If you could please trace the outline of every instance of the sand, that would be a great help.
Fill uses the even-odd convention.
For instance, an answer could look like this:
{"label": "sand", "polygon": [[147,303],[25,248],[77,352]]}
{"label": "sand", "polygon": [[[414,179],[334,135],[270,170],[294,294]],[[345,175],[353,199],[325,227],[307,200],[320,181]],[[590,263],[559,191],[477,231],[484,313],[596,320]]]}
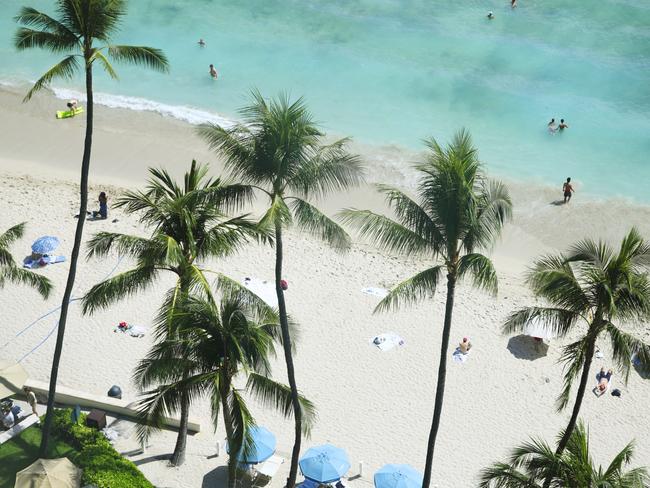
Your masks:
{"label": "sand", "polygon": [[[301,325],[301,338],[295,359],[297,380],[300,390],[317,405],[319,418],[303,448],[327,442],[346,448],[353,466],[347,476],[355,476],[363,461],[363,476],[348,483],[354,487],[372,484],[372,474],[385,463],[408,463],[422,471],[432,414],[445,295],[443,288],[433,300],[396,312],[372,315],[378,298],[361,293],[363,287],[389,287],[424,267],[425,263],[386,254],[357,239],[348,254],[337,254],[310,236],[293,231],[286,236],[285,277],[288,281],[287,308]],[[634,224],[650,239],[650,208],[621,200],[584,200],[581,187],[570,205],[557,207],[558,189],[510,181],[516,215],[492,253],[501,284],[497,299],[473,290],[465,283],[458,288],[449,356],[446,396],[433,469],[433,484],[442,487],[473,487],[482,468],[505,457],[509,449],[533,435],[552,441],[568,419],[569,412],[556,413],[554,401],[561,388],[560,347],[573,337],[552,341],[548,354],[533,360],[521,339],[502,336],[499,328],[509,311],[535,302],[523,284],[524,271],[536,255],[561,249],[584,236],[616,242]],[[46,94],[23,106],[16,87],[0,90],[0,103],[4,116],[0,123],[0,230],[22,221],[28,222],[26,235],[11,249],[18,259],[28,254],[30,243],[41,234],[53,234],[61,239],[60,253],[69,257],[73,241],[84,118],[56,122],[50,115],[62,102]],[[97,107],[91,176],[91,197],[104,189],[112,199],[125,188],[143,187],[147,166],[162,166],[179,177],[193,158],[209,164],[216,175],[221,165],[187,124],[153,114]],[[137,339],[112,332],[120,320],[148,327],[172,278],[167,275],[148,291],[88,317],[81,317],[78,301],[71,304],[59,379],[61,385],[103,395],[114,383],[121,386],[127,399],[138,394],[131,382],[132,369],[153,343],[150,335]],[[2,334],[0,359],[20,359],[34,379],[48,380],[54,345],[54,334],[31,352],[56,327],[57,312],[37,320],[60,304],[68,268],[67,262],[37,271],[51,278],[57,289],[46,302],[30,289],[10,285],[0,290]],[[136,455],[132,424],[120,421],[115,426],[123,433],[116,447],[133,459],[157,487],[224,486],[226,456],[216,456],[216,444],[226,436],[221,423],[214,433],[206,401],[197,399],[190,414],[202,421],[203,432],[188,439],[187,462],[180,468],[169,467],[164,457],[173,450],[175,434],[168,431],[155,436],[144,454]],[[590,424],[593,456],[597,462],[606,462],[631,439],[637,439],[635,466],[650,459],[650,418],[643,412],[650,401],[650,384],[633,371],[627,385],[614,373],[623,397],[585,395],[581,417]],[[234,278],[273,279],[274,254],[270,247],[251,246],[230,259],[205,264]],[[372,182],[388,182],[408,188],[413,184],[412,173],[396,169],[418,156],[391,148],[369,148],[358,145],[372,170]],[[270,485],[283,487],[292,445],[292,422],[250,401],[254,417],[278,436],[278,453],[288,459]],[[100,261],[80,261],[74,295],[79,298],[89,287],[111,274],[129,269],[129,262],[112,255]],[[319,203],[331,214],[346,206],[381,208],[381,201],[368,185]],[[111,209],[109,220],[86,223],[85,240],[100,230],[146,234],[135,216]],[[396,332],[406,344],[383,353],[368,344],[369,339],[382,332]],[[460,364],[450,360],[456,342],[467,334],[474,345],[467,362]],[[602,366],[613,367],[607,343],[602,342],[603,359],[595,359],[593,374]],[[281,353],[273,362],[275,378],[287,382]],[[631,324],[630,328],[650,342],[648,324]]]}

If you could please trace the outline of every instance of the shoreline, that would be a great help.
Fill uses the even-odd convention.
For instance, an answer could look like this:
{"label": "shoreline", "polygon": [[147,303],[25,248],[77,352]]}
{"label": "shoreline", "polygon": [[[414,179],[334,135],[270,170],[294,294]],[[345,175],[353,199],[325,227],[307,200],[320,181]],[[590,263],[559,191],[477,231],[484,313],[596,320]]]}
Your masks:
{"label": "shoreline", "polygon": [[[299,387],[318,407],[319,419],[303,448],[327,442],[346,448],[350,456],[352,477],[363,460],[365,477],[348,483],[351,488],[368,488],[373,472],[387,462],[406,463],[422,469],[433,407],[435,376],[445,295],[441,289],[432,300],[395,312],[373,315],[377,299],[360,292],[367,286],[390,287],[423,267],[421,262],[387,254],[353,236],[353,247],[347,254],[337,254],[314,238],[291,230],[286,243],[287,305],[302,329],[295,362]],[[469,488],[475,486],[479,471],[491,463],[505,458],[511,448],[535,435],[551,443],[571,412],[556,413],[554,401],[561,388],[562,368],[557,362],[570,337],[552,342],[547,356],[533,361],[522,357],[513,338],[501,335],[499,328],[508,312],[533,301],[522,280],[526,269],[538,255],[559,250],[584,237],[602,238],[615,243],[634,223],[645,236],[650,236],[650,208],[615,200],[582,200],[580,192],[568,206],[553,206],[560,192],[551,188],[507,180],[514,202],[514,219],[491,254],[501,283],[497,299],[459,285],[451,343],[468,334],[474,346],[468,363],[449,362],[445,403],[434,467],[433,484]],[[85,118],[59,121],[50,116],[62,103],[50,95],[40,95],[28,104],[20,104],[21,95],[0,88],[0,106],[6,115],[0,122],[2,148],[0,155],[0,229],[27,220],[27,234],[10,250],[21,259],[34,238],[45,233],[61,238],[60,253],[69,256],[76,222],[78,182]],[[222,166],[188,124],[156,114],[101,107],[97,107],[90,182],[91,207],[99,190],[107,190],[110,204],[124,188],[144,187],[148,166],[163,166],[176,178],[188,168],[192,158],[211,165],[211,173],[219,174]],[[103,395],[113,383],[121,386],[126,399],[136,395],[130,374],[153,342],[150,334],[139,340],[112,332],[121,320],[148,327],[172,279],[164,275],[155,286],[93,315],[84,318],[76,305],[71,305],[60,372],[60,385]],[[650,418],[638,416],[640,406],[650,403],[649,385],[632,370],[627,387],[615,372],[623,399],[585,397],[581,417],[595,427],[590,434],[596,462],[603,463],[631,440],[638,439],[634,467],[650,457]],[[131,457],[154,484],[164,486],[215,486],[224,479],[225,456],[214,457],[215,443],[224,439],[222,423],[213,435],[206,399],[199,399],[190,411],[202,421],[203,433],[188,439],[187,462],[180,468],[169,468],[164,460],[153,460],[172,451],[175,435],[169,431],[157,435],[144,455]],[[59,304],[69,265],[63,263],[39,270],[55,282],[55,292],[46,302],[25,287],[7,286],[0,293],[6,304],[1,314],[12,347],[0,351],[0,358],[20,357],[41,340],[56,323],[56,317],[45,318],[19,337],[14,337],[25,325]],[[205,264],[234,278],[272,279],[274,254],[270,247],[251,245],[232,257]],[[373,181],[411,188],[412,178],[389,163],[397,159],[404,162],[418,154],[382,147],[376,153],[364,154]],[[80,259],[74,295],[78,296],[112,272],[124,272],[131,265],[112,254],[102,261]],[[331,215],[346,206],[383,210],[381,198],[367,185],[345,193],[332,195],[318,205]],[[292,447],[292,422],[252,401],[249,405],[258,422],[277,434],[278,452],[286,458]],[[135,216],[111,208],[108,220],[86,223],[84,243],[100,229],[133,234],[147,233]],[[54,342],[51,338],[23,362],[29,373],[39,380],[48,379]],[[395,331],[407,341],[403,347],[383,354],[368,344],[374,334]],[[138,447],[125,424],[116,448],[125,453]],[[272,364],[275,379],[287,382],[281,351]],[[281,488],[288,468],[286,461],[268,488]],[[599,344],[606,357],[593,366],[613,366],[608,342]],[[646,341],[650,341],[648,324],[635,324]],[[600,430],[595,428],[604,417],[616,425]]]}

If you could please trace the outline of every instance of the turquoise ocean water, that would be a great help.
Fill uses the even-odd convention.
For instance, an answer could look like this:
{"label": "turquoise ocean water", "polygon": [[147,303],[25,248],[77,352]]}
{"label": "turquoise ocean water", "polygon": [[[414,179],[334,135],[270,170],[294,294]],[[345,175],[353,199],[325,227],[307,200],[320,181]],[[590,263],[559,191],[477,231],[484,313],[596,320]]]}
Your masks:
{"label": "turquoise ocean water", "polygon": [[[173,66],[169,76],[129,67],[120,67],[121,80],[116,83],[99,74],[95,89],[106,94],[101,102],[118,105],[131,96],[130,106],[153,109],[196,122],[207,116],[203,111],[233,119],[253,86],[270,96],[282,90],[305,96],[314,114],[328,132],[350,135],[362,143],[419,148],[421,139],[430,135],[445,141],[459,127],[469,128],[492,174],[559,185],[569,175],[590,195],[625,196],[649,204],[650,198],[650,2],[634,0],[520,0],[518,9],[510,10],[508,1],[476,0],[283,0],[131,0],[128,17],[116,41],[164,48]],[[35,79],[55,58],[41,52],[18,53],[10,46],[15,24],[12,19],[21,3],[52,12],[52,0],[0,0],[0,80],[14,82]],[[550,135],[545,128],[549,118],[565,118],[571,127],[565,133]],[[208,75],[208,64],[214,63],[221,77],[215,83]],[[196,43],[201,36],[208,45],[202,49]],[[490,9],[495,13],[495,20],[485,18]],[[80,80],[71,84],[71,88],[82,88]]]}

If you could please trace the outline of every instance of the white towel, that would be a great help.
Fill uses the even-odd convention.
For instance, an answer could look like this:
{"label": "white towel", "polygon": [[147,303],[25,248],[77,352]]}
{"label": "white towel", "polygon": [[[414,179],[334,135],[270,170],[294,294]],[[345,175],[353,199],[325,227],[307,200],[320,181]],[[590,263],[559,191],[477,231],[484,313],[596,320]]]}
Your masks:
{"label": "white towel", "polygon": [[380,298],[384,298],[389,294],[389,290],[383,288],[375,287],[366,287],[368,288],[363,288],[361,291],[366,294]]}
{"label": "white towel", "polygon": [[403,346],[405,342],[403,338],[397,334],[393,332],[388,332],[377,335],[369,340],[369,344],[376,347],[381,351],[385,352],[399,346]]}
{"label": "white towel", "polygon": [[275,282],[272,280],[262,280],[255,278],[245,278],[242,282],[242,284],[273,308],[277,308],[278,304],[277,295],[275,287]]}

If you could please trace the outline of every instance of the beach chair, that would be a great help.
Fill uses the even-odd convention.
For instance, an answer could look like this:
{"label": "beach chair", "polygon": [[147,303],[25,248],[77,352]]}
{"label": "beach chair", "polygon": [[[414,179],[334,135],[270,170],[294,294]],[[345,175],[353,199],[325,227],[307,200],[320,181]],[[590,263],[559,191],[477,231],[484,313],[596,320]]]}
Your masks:
{"label": "beach chair", "polygon": [[271,480],[275,475],[279,469],[281,465],[285,462],[285,459],[277,455],[274,455],[262,463],[256,468],[254,477],[253,482],[255,483],[259,480]]}
{"label": "beach chair", "polygon": [[39,421],[39,418],[35,415],[32,414],[17,423],[11,428],[7,430],[0,433],[0,445],[5,443]]}

